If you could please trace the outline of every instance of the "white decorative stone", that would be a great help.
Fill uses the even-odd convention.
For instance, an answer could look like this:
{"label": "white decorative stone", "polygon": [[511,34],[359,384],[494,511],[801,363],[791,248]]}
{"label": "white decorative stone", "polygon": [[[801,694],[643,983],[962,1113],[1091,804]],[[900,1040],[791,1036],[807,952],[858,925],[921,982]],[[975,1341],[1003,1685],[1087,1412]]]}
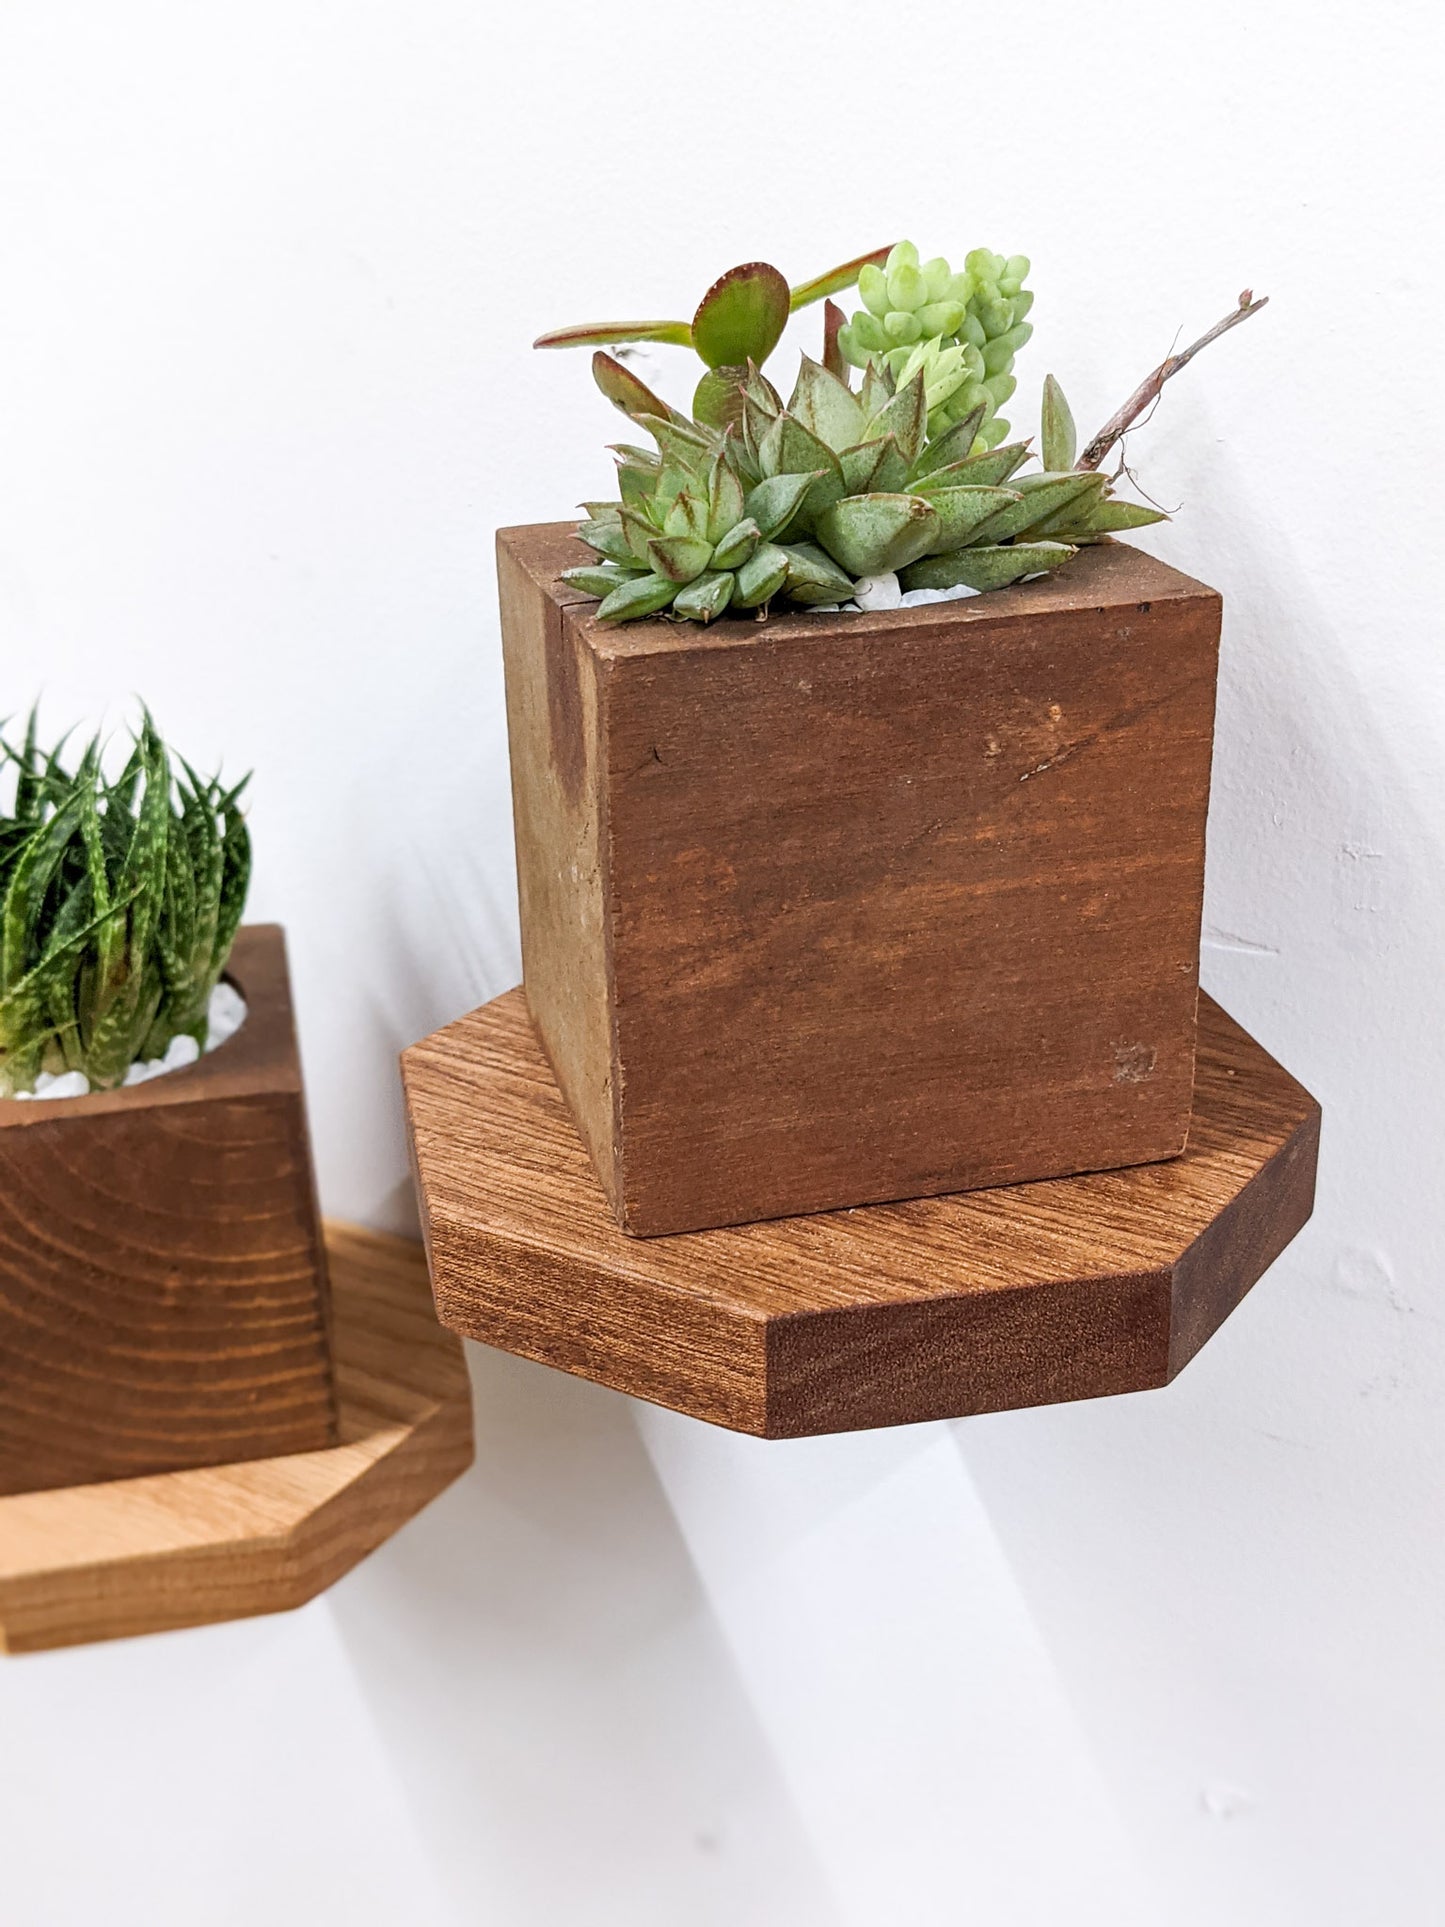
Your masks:
{"label": "white decorative stone", "polygon": [[[246,1002],[234,986],[223,981],[214,988],[208,1007],[207,1053],[221,1046],[241,1028],[247,1016]],[[166,1074],[196,1064],[202,1051],[193,1037],[182,1035],[172,1039],[164,1058],[137,1061],[127,1069],[121,1088],[132,1088]],[[61,1074],[39,1073],[34,1092],[16,1093],[17,1101],[32,1099],[60,1100],[90,1095],[90,1085],[85,1075],[78,1071]]]}
{"label": "white decorative stone", "polygon": [[859,578],[855,586],[854,603],[857,609],[868,612],[886,610],[900,606],[903,597],[896,573],[886,572],[878,575]]}
{"label": "white decorative stone", "polygon": [[901,597],[902,606],[918,606],[926,604],[959,600],[978,595],[979,591],[969,586],[960,584],[948,589],[935,589],[923,588],[905,592]]}

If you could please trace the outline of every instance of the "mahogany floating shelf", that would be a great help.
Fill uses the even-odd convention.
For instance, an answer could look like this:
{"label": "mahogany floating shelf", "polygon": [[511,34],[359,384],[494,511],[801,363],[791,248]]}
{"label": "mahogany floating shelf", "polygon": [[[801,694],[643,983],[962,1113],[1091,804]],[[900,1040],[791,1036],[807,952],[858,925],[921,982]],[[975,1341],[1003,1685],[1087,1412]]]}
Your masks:
{"label": "mahogany floating shelf", "polygon": [[0,1497],[0,1651],[33,1651],[280,1611],[302,1605],[354,1567],[465,1470],[473,1458],[469,1381],[460,1343],[435,1325],[422,1253],[417,1245],[335,1225],[328,1228],[340,1442],[323,1449],[220,1466]]}
{"label": "mahogany floating shelf", "polygon": [[1181,1371],[1310,1217],[1321,1115],[1316,1101],[1210,999],[1201,997],[1196,1104],[1188,1149],[1179,1158],[1122,1170],[641,1240],[619,1230],[532,1029],[521,989],[510,992],[405,1052],[403,1070],[437,1312],[450,1330],[735,1430],[781,1438],[942,1418],[1160,1387]]}

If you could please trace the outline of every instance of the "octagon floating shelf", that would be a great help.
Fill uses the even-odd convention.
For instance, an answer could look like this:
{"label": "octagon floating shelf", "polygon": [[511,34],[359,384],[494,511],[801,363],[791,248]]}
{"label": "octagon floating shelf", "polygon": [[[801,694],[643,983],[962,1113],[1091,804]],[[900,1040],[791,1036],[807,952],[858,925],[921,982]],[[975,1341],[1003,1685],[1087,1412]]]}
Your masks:
{"label": "octagon floating shelf", "polygon": [[1198,1351],[1311,1216],[1320,1115],[1316,1101],[1210,999],[1201,997],[1197,1088],[1189,1146],[1181,1157],[1121,1170],[640,1240],[618,1229],[535,1035],[519,988],[428,1037],[403,1055],[404,1079],[437,1313],[450,1330],[732,1429],[769,1437],[792,1437],[950,1417],[1153,1388],[1167,1384]]}
{"label": "octagon floating shelf", "polygon": [[301,1605],[335,1582],[415,1515],[470,1465],[473,1452],[469,1381],[460,1343],[434,1323],[423,1255],[415,1244],[334,1225],[327,1228],[340,1442],[322,1449],[236,1463],[0,1497],[0,1649],[16,1654],[281,1611]]}

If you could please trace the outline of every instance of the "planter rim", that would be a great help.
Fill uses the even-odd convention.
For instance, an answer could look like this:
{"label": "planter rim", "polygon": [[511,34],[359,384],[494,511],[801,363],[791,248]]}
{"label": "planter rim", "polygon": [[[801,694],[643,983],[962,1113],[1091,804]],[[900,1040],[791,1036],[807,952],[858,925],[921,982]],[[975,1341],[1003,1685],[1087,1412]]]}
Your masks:
{"label": "planter rim", "polygon": [[247,1017],[239,1030],[213,1052],[203,1054],[196,1062],[134,1086],[63,1099],[0,1098],[0,1131],[25,1128],[43,1123],[179,1105],[219,1097],[235,1097],[300,1088],[300,1071],[291,1001],[284,932],[280,924],[243,925],[222,976],[238,989],[247,1003]]}
{"label": "planter rim", "polygon": [[709,626],[653,618],[620,625],[602,624],[595,619],[596,601],[560,581],[560,571],[592,557],[575,535],[575,521],[507,527],[498,531],[498,544],[517,538],[549,538],[556,546],[556,567],[548,574],[534,571],[552,601],[580,631],[589,649],[600,659],[611,660],[677,652],[736,649],[764,642],[862,639],[1012,621],[1081,608],[1108,609],[1217,593],[1208,585],[1128,543],[1110,540],[1081,549],[1065,566],[1048,576],[961,599],[874,611],[828,611],[790,610],[758,621],[751,616],[725,615]]}

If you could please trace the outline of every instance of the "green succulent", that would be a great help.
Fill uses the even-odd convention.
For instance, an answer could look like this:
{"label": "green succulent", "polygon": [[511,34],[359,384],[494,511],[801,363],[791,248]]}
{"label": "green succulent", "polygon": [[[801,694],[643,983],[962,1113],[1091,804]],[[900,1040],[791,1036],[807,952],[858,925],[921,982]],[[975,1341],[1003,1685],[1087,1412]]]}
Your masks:
{"label": "green succulent", "polygon": [[622,621],[664,612],[708,622],[730,607],[760,610],[776,598],[808,605],[846,600],[860,578],[895,571],[905,589],[993,588],[1058,567],[1084,544],[1162,519],[1159,511],[1113,500],[1108,476],[1075,466],[1076,435],[1064,393],[1051,375],[1045,384],[1042,472],[1019,474],[1030,453],[1027,442],[980,448],[985,403],[934,436],[931,379],[946,351],[920,343],[903,363],[907,379],[898,387],[888,367],[869,361],[859,390],[806,356],[787,404],[759,369],[750,366],[740,388],[740,420],[721,431],[679,415],[610,357],[596,357],[599,386],[658,442],[658,453],[627,446],[618,450],[619,503],[593,504],[578,534],[603,560],[566,573],[569,583],[601,598],[603,620]]}
{"label": "green succulent", "polygon": [[693,348],[707,368],[693,396],[693,413],[698,419],[725,426],[737,386],[750,363],[762,366],[777,345],[791,313],[854,286],[861,271],[888,258],[888,249],[876,249],[791,288],[779,269],[766,262],[746,263],[728,270],[705,292],[691,320],[630,321],[578,324],[544,333],[533,347],[614,346],[625,343],[663,343]]}
{"label": "green succulent", "polygon": [[602,621],[620,622],[663,613],[708,624],[730,608],[758,611],[780,596],[801,604],[836,602],[852,594],[853,581],[812,544],[789,540],[803,503],[822,472],[750,474],[739,456],[733,428],[714,436],[695,426],[645,417],[659,445],[658,454],[631,446],[618,449],[619,501],[587,504],[589,519],[578,528],[579,537],[600,557],[597,563],[567,570],[563,580],[600,600],[598,615]]}
{"label": "green succulent", "polygon": [[93,1089],[117,1087],[134,1061],[163,1056],[174,1037],[187,1034],[205,1046],[209,998],[224,968],[242,915],[250,874],[250,840],[238,805],[244,782],[228,789],[198,777],[183,759],[179,778],[147,712],[120,776],[106,780],[99,738],[89,744],[72,771],[62,761],[64,742],[46,754],[38,749],[34,712],[20,748],[0,740],[0,774],[14,770],[10,814],[0,808],[0,1097],[31,1091],[40,1072],[82,1071]]}
{"label": "green succulent", "polygon": [[1032,333],[1026,318],[1034,298],[1023,286],[1030,264],[1025,256],[1003,257],[981,248],[968,254],[963,270],[955,273],[943,256],[922,264],[912,242],[896,244],[882,264],[868,263],[860,269],[857,285],[865,305],[839,330],[838,345],[844,360],[860,369],[872,364],[887,367],[901,387],[914,348],[932,343],[948,365],[950,384],[933,383],[938,398],[930,401],[930,433],[937,434],[983,407],[978,437],[982,448],[994,448],[1006,439],[1010,425],[997,414],[1014,393],[1013,358]]}

